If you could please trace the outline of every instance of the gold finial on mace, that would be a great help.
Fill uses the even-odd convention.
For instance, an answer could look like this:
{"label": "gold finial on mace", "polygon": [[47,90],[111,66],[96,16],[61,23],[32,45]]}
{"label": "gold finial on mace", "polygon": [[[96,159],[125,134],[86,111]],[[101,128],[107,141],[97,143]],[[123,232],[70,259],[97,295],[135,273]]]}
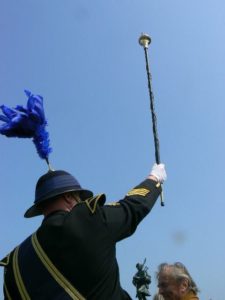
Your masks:
{"label": "gold finial on mace", "polygon": [[148,49],[148,45],[149,46],[151,42],[151,37],[150,39],[149,35],[142,33],[142,34],[139,39],[139,44],[145,48]]}

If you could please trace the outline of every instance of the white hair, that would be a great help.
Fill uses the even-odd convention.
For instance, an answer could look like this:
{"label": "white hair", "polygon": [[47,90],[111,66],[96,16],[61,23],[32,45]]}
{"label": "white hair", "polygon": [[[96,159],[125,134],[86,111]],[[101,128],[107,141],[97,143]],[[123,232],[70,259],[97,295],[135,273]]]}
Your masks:
{"label": "white hair", "polygon": [[172,277],[177,283],[180,283],[183,279],[187,279],[188,281],[188,290],[194,292],[196,295],[199,291],[199,290],[196,284],[189,273],[187,269],[182,263],[178,262],[177,262],[173,264],[163,263],[159,265],[157,275],[156,275],[158,280],[160,275],[165,273],[169,275],[168,276]]}

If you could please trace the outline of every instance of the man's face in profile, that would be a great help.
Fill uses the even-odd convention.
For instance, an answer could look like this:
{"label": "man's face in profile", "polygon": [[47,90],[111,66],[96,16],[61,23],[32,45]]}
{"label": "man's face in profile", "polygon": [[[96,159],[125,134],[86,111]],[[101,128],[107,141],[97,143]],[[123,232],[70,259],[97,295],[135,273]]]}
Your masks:
{"label": "man's face in profile", "polygon": [[170,276],[161,274],[158,279],[158,283],[159,293],[160,294],[164,297],[165,300],[178,300],[182,299],[183,294],[183,290],[182,283],[178,283],[171,277]]}

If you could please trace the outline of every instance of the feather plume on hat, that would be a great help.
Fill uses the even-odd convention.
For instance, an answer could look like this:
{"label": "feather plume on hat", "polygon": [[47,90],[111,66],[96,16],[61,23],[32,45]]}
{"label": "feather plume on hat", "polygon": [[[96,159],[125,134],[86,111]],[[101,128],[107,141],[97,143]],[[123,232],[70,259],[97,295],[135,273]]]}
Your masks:
{"label": "feather plume on hat", "polygon": [[46,132],[47,121],[45,117],[43,105],[43,97],[39,95],[34,95],[29,91],[25,89],[25,93],[28,98],[26,107],[18,105],[14,108],[10,108],[2,104],[0,107],[4,115],[0,115],[0,121],[4,122],[0,126],[0,134],[10,137],[27,138],[31,138],[36,148],[37,152],[41,159],[45,159],[47,163],[50,171],[51,169],[49,162],[49,155],[52,150],[50,146],[49,135],[47,131]]}

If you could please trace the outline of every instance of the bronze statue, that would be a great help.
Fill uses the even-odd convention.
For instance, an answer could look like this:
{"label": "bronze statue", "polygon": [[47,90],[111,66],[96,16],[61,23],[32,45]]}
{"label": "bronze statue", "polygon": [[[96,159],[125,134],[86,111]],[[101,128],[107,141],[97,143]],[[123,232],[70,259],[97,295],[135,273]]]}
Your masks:
{"label": "bronze statue", "polygon": [[148,267],[146,266],[144,266],[146,261],[146,259],[145,257],[143,264],[137,263],[136,265],[137,271],[133,278],[133,283],[136,288],[136,297],[140,300],[146,300],[146,296],[150,296],[149,287],[150,282],[151,284],[151,276],[147,273]]}

